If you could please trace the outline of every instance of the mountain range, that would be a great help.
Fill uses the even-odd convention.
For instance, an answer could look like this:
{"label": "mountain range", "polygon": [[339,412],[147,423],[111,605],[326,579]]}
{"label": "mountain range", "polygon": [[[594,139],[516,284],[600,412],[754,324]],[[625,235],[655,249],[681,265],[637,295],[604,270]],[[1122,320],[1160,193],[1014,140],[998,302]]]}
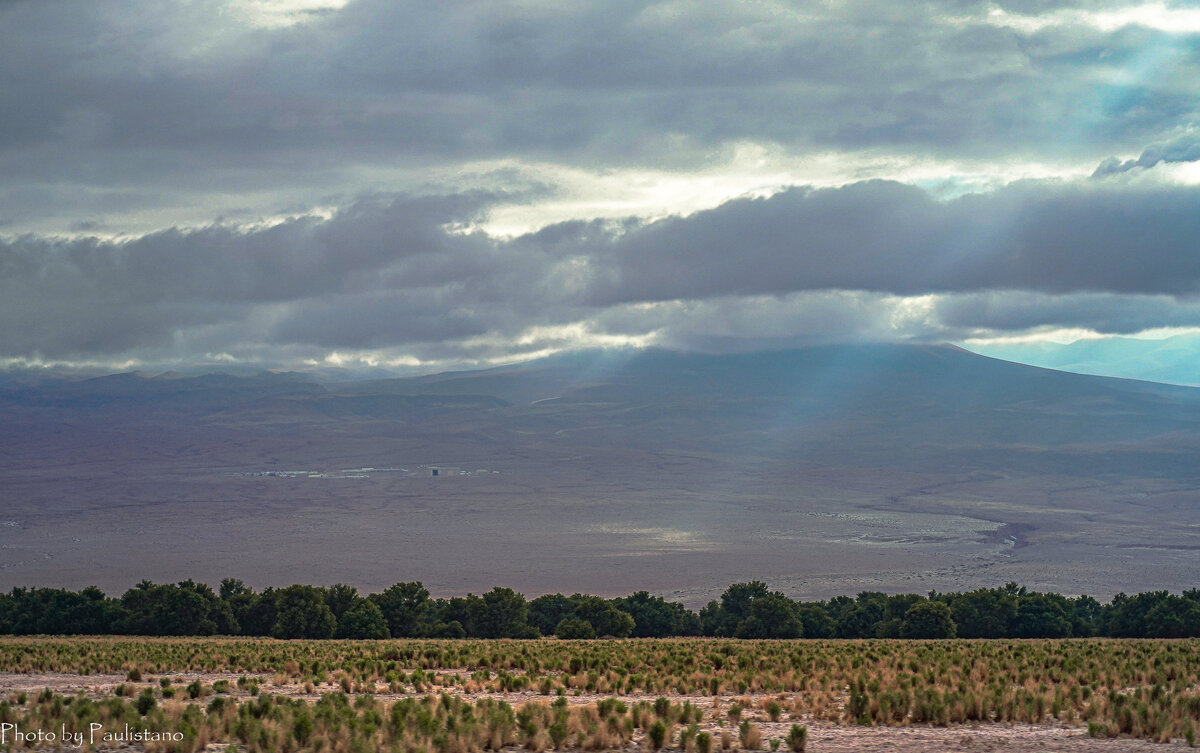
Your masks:
{"label": "mountain range", "polygon": [[1200,531],[1200,389],[1063,372],[998,361],[949,346],[847,345],[723,355],[633,349],[574,353],[489,369],[400,378],[333,380],[295,373],[0,378],[0,483],[7,508],[0,523],[0,584],[128,587],[139,580],[238,577],[257,586],[341,581],[372,590],[402,580],[421,580],[437,593],[463,593],[507,584],[531,594],[555,590],[624,593],[643,587],[697,604],[734,579],[764,579],[798,597],[872,590],[948,590],[1015,581],[1064,592],[1099,594],[1197,585],[1196,533]]}

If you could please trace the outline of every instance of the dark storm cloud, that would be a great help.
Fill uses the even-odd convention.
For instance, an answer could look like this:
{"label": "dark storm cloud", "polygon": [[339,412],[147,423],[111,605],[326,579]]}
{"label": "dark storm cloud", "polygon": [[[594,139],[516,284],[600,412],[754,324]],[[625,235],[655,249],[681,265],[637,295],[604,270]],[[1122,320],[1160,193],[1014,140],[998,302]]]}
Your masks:
{"label": "dark storm cloud", "polygon": [[1149,329],[1165,327],[1200,327],[1200,299],[1181,300],[1165,295],[1123,295],[1100,293],[1056,296],[1018,291],[1003,291],[949,296],[937,302],[934,309],[936,320],[949,329],[967,332],[974,330],[1019,331],[1043,327],[1086,329],[1105,334],[1134,334]]}
{"label": "dark storm cloud", "polygon": [[[572,339],[554,327],[585,321],[592,334],[635,337],[653,333],[659,342],[709,350],[744,343],[957,337],[980,330],[1015,331],[1044,326],[1088,327],[1112,333],[1195,324],[1200,277],[1200,188],[1160,188],[1032,182],[940,203],[913,186],[874,181],[833,189],[793,189],[766,199],[737,199],[710,211],[653,222],[569,222],[506,241],[456,229],[480,215],[496,196],[375,197],[352,204],[327,219],[302,218],[255,230],[214,227],[160,232],[130,241],[58,240],[27,236],[0,245],[0,355],[55,358],[112,357],[137,353],[320,353],[341,349],[417,349],[424,353],[496,353]],[[934,304],[909,305],[903,296],[942,295]],[[539,337],[522,336],[534,328],[549,328]]]}
{"label": "dark storm cloud", "polygon": [[[512,259],[484,236],[447,232],[444,223],[470,220],[484,199],[476,195],[360,201],[327,220],[302,218],[250,232],[224,227],[164,231],[121,243],[94,239],[58,240],[27,236],[0,245],[0,351],[10,355],[40,354],[53,357],[120,352],[136,345],[164,345],[180,330],[243,320],[256,310],[258,326],[289,341],[297,327],[308,329],[309,342],[324,343],[340,325],[342,343],[372,338],[370,327],[355,335],[369,316],[363,309],[375,301],[383,325],[393,329],[392,341],[406,341],[420,328],[428,337],[463,333],[463,321],[447,330],[455,315],[419,309],[467,292],[474,301],[494,300],[503,295],[502,287],[534,258]],[[380,289],[406,292],[404,301],[378,303]],[[415,321],[441,317],[441,324],[416,326]],[[243,331],[228,333],[233,338],[254,335]],[[310,303],[310,309],[296,310],[297,302]]]}
{"label": "dark storm cloud", "polygon": [[269,332],[268,337],[273,343],[306,344],[332,349],[386,348],[404,343],[445,341],[486,334],[495,324],[472,304],[459,306],[463,291],[457,284],[437,288],[409,290],[399,294],[395,290],[375,291],[365,294],[338,294],[305,301]]}
{"label": "dark storm cloud", "polygon": [[741,199],[692,216],[655,222],[594,249],[610,273],[591,290],[594,303],[705,297],[734,293],[755,294],[824,289],[861,289],[909,295],[988,289],[1019,289],[1058,293],[1089,291],[1190,294],[1200,291],[1200,188],[1161,187],[1122,190],[1055,183],[1020,182],[994,192],[939,203],[917,187],[873,180],[830,190],[793,189],[766,199]]}

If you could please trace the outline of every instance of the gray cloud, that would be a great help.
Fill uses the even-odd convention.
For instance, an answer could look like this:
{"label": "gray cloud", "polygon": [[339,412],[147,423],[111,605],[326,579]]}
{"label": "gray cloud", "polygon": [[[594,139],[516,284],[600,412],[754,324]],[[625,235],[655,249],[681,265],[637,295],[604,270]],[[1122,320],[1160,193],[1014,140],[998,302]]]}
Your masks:
{"label": "gray cloud", "polygon": [[[945,339],[1050,326],[1086,327],[1110,333],[1200,324],[1195,294],[1200,290],[1200,189],[1029,182],[941,203],[912,186],[875,181],[833,189],[794,188],[769,198],[734,200],[710,211],[653,222],[568,222],[506,241],[458,230],[503,197],[484,194],[374,197],[346,206],[328,219],[305,217],[250,231],[221,226],[160,232],[125,242],[24,236],[0,245],[0,357],[198,359],[205,353],[242,353],[270,361],[288,352],[315,359],[332,350],[379,350],[425,357],[481,357],[573,339],[552,329],[573,323],[595,336],[654,336],[660,344],[708,350],[786,343],[873,339]],[[513,344],[532,328],[548,328],[544,334]],[[914,303],[910,297],[931,294],[934,302]]]}
{"label": "gray cloud", "polygon": [[[1200,290],[1200,189],[1135,181],[1028,182],[941,202],[914,185],[867,180],[836,188],[793,187],[769,198],[735,200],[686,217],[563,222],[511,240],[470,231],[493,207],[569,190],[530,184],[529,171],[690,170],[715,167],[748,141],[793,157],[819,151],[886,164],[920,166],[929,160],[1092,165],[1107,154],[1142,154],[1101,164],[1095,178],[1200,158],[1193,124],[1200,121],[1200,36],[1129,25],[1109,32],[1071,21],[1027,32],[986,22],[993,6],[1020,15],[1124,7],[1118,0],[940,0],[793,4],[616,2],[402,3],[360,0],[282,28],[255,28],[223,0],[171,3],[143,0],[0,2],[0,272],[0,358],[242,359],[281,365],[345,349],[449,359],[487,358],[595,337],[655,337],[660,344],[708,350],[853,339],[933,339],[1063,325],[1118,332],[1195,323],[1193,298]],[[467,191],[468,184],[504,187],[490,193]],[[1005,178],[971,176],[978,186]]]}
{"label": "gray cloud", "polygon": [[1136,168],[1148,169],[1162,163],[1173,163],[1190,162],[1200,160],[1200,134],[1190,128],[1188,132],[1174,139],[1148,146],[1138,158],[1124,161],[1114,158],[1110,158],[1101,163],[1093,173],[1093,177],[1098,177],[1127,172]]}
{"label": "gray cloud", "polygon": [[1181,300],[1167,295],[1123,295],[1107,293],[1095,293],[1056,296],[1022,291],[995,291],[948,296],[937,302],[932,312],[937,321],[947,328],[968,337],[971,332],[989,330],[998,333],[1027,330],[1043,327],[1088,329],[1103,334],[1125,335],[1162,327],[1200,327],[1200,299]]}
{"label": "gray cloud", "polygon": [[605,332],[634,335],[650,331],[661,333],[657,344],[677,349],[721,352],[772,349],[801,345],[864,341],[901,340],[942,340],[950,333],[934,322],[917,318],[906,321],[901,302],[889,296],[861,291],[815,291],[780,295],[726,296],[704,300],[670,301],[650,306],[638,305],[614,306],[597,315],[594,320]]}
{"label": "gray cloud", "polygon": [[792,189],[766,199],[741,199],[693,216],[656,222],[595,247],[592,254],[606,260],[608,275],[592,289],[594,303],[826,289],[863,289],[910,295],[988,289],[1019,289],[1058,293],[1089,291],[1190,294],[1200,290],[1200,188],[1107,188],[1045,182],[1017,183],[991,193],[938,202],[916,187],[874,180],[835,189]]}
{"label": "gray cloud", "polygon": [[338,294],[305,301],[284,316],[266,335],[272,343],[310,345],[328,349],[364,349],[393,347],[399,344],[426,343],[461,339],[485,334],[498,323],[472,304],[460,305],[460,286],[448,285],[440,288],[409,290],[399,294],[394,291],[375,291],[365,294]]}
{"label": "gray cloud", "polygon": [[[426,289],[448,288],[475,290],[478,300],[496,299],[504,276],[521,274],[521,266],[498,256],[497,245],[482,236],[449,233],[442,226],[451,221],[468,221],[483,203],[481,196],[362,200],[325,221],[305,217],[251,232],[216,226],[189,231],[169,230],[120,243],[93,239],[57,240],[25,236],[0,246],[0,350],[12,355],[67,356],[118,352],[138,344],[151,345],[169,342],[177,330],[246,319],[254,308],[278,308],[273,315],[260,314],[261,325],[287,341],[297,327],[309,322],[310,342],[326,343],[325,329],[335,324],[322,312],[339,308],[331,303],[340,296],[351,303],[340,313],[353,325],[355,308],[362,308],[382,288],[410,292],[410,318],[419,305],[431,303]],[[290,325],[277,321],[300,301],[312,301],[313,309],[293,314],[297,321]],[[356,328],[346,328],[342,344],[354,339]],[[399,328],[395,341],[405,341],[408,324]]]}
{"label": "gray cloud", "polygon": [[[1196,38],[1134,27],[1105,32],[1078,25],[1030,33],[984,24],[985,4],[974,2],[855,2],[774,7],[732,2],[685,5],[648,2],[420,4],[359,0],[295,26],[270,30],[246,27],[218,0],[185,4],[104,0],[82,4],[49,0],[0,6],[0,170],[7,176],[0,203],[62,217],[61,225],[121,208],[123,196],[143,207],[179,207],[194,197],[235,196],[282,191],[309,204],[326,194],[359,193],[362,171],[380,165],[421,168],[473,159],[534,159],[592,168],[616,165],[694,167],[712,159],[715,147],[750,140],[796,149],[870,150],[896,154],[988,158],[1094,159],[1158,139],[1197,119]],[[1047,2],[1006,3],[1014,11],[1046,11]],[[54,201],[37,201],[49,189]]]}

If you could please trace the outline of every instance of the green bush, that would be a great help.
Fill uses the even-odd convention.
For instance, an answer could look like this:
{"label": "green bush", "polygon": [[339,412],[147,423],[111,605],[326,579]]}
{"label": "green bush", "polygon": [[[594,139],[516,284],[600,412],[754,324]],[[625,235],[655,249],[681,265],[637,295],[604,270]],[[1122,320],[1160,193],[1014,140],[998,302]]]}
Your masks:
{"label": "green bush", "polygon": [[135,707],[140,715],[145,716],[156,707],[157,703],[152,689],[146,688],[137,699]]}
{"label": "green bush", "polygon": [[660,750],[666,742],[667,730],[666,724],[659,718],[647,729],[647,734],[653,750]]}
{"label": "green bush", "polygon": [[793,724],[790,729],[787,736],[787,742],[790,750],[794,753],[805,753],[807,745],[808,730],[806,726]]}
{"label": "green bush", "polygon": [[782,713],[782,706],[776,701],[772,700],[767,705],[765,709],[771,722],[778,722]]}

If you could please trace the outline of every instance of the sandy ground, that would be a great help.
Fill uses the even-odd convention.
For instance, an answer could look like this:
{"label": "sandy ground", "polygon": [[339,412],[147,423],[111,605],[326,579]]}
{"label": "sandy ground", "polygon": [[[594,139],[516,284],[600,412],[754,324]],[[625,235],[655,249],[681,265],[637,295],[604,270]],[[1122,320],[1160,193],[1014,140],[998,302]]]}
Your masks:
{"label": "sandy ground", "polygon": [[[764,741],[785,737],[793,722],[809,726],[809,751],[816,753],[937,753],[998,751],[1003,753],[1097,751],[1131,753],[1185,749],[1188,745],[1181,739],[1165,744],[1128,738],[1096,739],[1087,736],[1085,728],[1054,723],[1034,725],[1005,723],[960,725],[944,728],[922,726],[900,727],[874,727],[842,726],[808,717],[770,722],[759,708],[748,707],[743,716],[759,725]],[[206,685],[222,679],[231,681],[231,687],[241,675],[230,673],[178,673],[148,676],[136,684],[117,674],[76,675],[64,673],[0,673],[0,697],[7,698],[22,692],[32,695],[47,687],[60,694],[82,693],[95,697],[109,696],[120,683],[136,687],[157,687],[160,677],[169,677],[181,696],[185,685],[199,678]],[[248,675],[260,683],[264,692],[314,700],[322,693],[336,691],[338,686],[328,683],[314,687],[311,692],[293,681],[276,684],[271,675]],[[532,700],[547,700],[546,696],[531,692],[496,693],[467,693],[456,687],[436,690],[455,693],[470,699],[498,695],[514,706]],[[722,732],[729,732],[736,741],[736,727],[728,724],[721,726],[708,720],[700,726],[719,739]],[[695,707],[710,708],[714,699],[710,696],[670,696],[674,702],[690,701]],[[778,695],[744,694],[718,698],[723,708],[748,698],[755,701]],[[571,704],[589,703],[611,696],[587,694],[567,697]],[[413,693],[389,693],[382,685],[376,697],[387,702]],[[652,695],[616,696],[627,702],[655,699]],[[246,690],[233,688],[233,695],[248,697]],[[210,746],[211,751],[225,753],[227,746]],[[629,750],[643,753],[643,749],[636,745]],[[786,753],[786,744],[779,748]]]}

